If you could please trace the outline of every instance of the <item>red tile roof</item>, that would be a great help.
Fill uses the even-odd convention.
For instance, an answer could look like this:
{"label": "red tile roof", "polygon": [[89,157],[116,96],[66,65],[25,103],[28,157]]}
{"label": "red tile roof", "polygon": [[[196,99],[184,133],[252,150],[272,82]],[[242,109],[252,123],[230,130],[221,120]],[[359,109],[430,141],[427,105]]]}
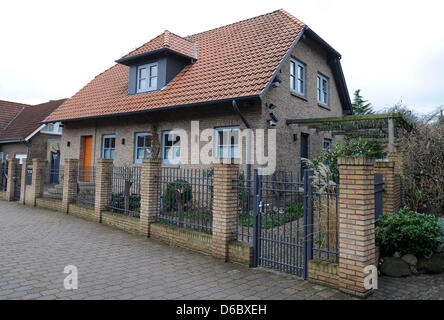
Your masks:
{"label": "red tile roof", "polygon": [[174,34],[167,30],[165,32],[150,41],[126,55],[122,58],[132,57],[136,55],[162,49],[169,49],[191,58],[195,58],[195,44],[191,41]]}
{"label": "red tile roof", "polygon": [[[263,93],[282,61],[306,26],[306,25],[285,11],[280,10],[270,13],[190,36],[186,40],[170,33],[168,42],[176,48],[187,42],[195,43],[198,57],[197,61],[189,65],[172,80],[164,90],[128,96],[128,85],[129,67],[117,64],[99,75],[50,115],[45,121],[55,121],[129,113],[161,108],[252,96],[257,96]],[[165,44],[166,33],[164,33],[129,54],[137,54],[158,48]]]}
{"label": "red tile roof", "polygon": [[0,134],[8,125],[21,110],[30,105],[18,103],[8,101],[0,100]]}
{"label": "red tile roof", "polygon": [[23,111],[10,123],[8,127],[3,130],[0,134],[0,140],[9,139],[23,139],[27,137],[42,125],[42,121],[52,112],[68,99],[60,99],[62,100],[49,101],[49,102],[33,106],[29,106],[23,109]]}

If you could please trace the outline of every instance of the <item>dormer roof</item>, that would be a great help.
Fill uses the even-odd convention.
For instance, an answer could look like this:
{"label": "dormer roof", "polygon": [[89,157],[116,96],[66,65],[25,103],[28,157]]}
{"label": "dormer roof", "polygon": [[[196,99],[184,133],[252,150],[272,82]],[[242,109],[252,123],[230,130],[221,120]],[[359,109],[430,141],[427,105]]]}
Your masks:
{"label": "dormer roof", "polygon": [[159,53],[163,51],[168,51],[184,57],[192,59],[197,60],[196,44],[192,41],[188,39],[179,36],[167,30],[164,32],[145,44],[127,54],[120,59],[115,62],[127,65],[138,58],[155,54]]}

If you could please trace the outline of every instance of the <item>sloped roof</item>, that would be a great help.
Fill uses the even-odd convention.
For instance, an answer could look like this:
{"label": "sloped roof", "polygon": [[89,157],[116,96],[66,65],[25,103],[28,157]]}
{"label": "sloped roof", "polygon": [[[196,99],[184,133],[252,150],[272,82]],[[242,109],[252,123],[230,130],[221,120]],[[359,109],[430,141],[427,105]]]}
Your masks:
{"label": "sloped roof", "polygon": [[[189,65],[170,82],[167,87],[163,90],[128,96],[128,85],[129,67],[117,64],[96,77],[70,99],[63,104],[45,120],[46,122],[130,113],[183,105],[195,104],[244,97],[256,97],[264,92],[284,58],[307,26],[285,11],[280,10],[270,13],[197,34],[185,38],[195,44],[198,57],[197,61]],[[165,33],[128,54],[136,54],[157,48],[165,42]],[[169,43],[174,43],[179,37],[169,35]]]}
{"label": "sloped roof", "polygon": [[24,139],[36,130],[42,125],[42,121],[52,112],[64,102],[68,99],[63,99],[59,100],[51,101],[33,106],[29,106],[23,109],[23,110],[0,134],[0,140],[15,139]]}
{"label": "sloped roof", "polygon": [[13,102],[8,101],[0,100],[0,134],[8,125],[21,110],[30,105]]}
{"label": "sloped roof", "polygon": [[162,49],[169,49],[183,55],[191,58],[195,58],[195,43],[187,39],[181,37],[166,30],[161,34],[145,44],[124,56],[123,58],[133,57],[134,56],[145,53]]}

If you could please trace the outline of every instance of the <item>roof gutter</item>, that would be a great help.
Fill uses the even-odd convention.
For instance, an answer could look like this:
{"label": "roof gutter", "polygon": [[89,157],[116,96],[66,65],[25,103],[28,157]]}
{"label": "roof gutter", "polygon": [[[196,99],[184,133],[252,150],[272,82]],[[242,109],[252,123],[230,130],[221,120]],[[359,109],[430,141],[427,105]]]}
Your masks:
{"label": "roof gutter", "polygon": [[15,143],[21,142],[25,142],[25,139],[21,138],[9,138],[7,139],[2,139],[0,140],[0,144]]}

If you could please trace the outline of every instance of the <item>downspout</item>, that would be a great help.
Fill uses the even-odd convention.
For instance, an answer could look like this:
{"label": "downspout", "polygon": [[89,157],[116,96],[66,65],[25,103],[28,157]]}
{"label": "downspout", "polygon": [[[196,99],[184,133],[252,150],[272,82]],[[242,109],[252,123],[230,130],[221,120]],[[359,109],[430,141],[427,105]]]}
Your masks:
{"label": "downspout", "polygon": [[250,189],[251,187],[251,180],[250,182],[251,174],[251,127],[250,125],[241,112],[238,107],[237,103],[235,99],[233,99],[232,104],[233,108],[239,116],[244,124],[248,130],[247,137],[247,151],[246,158],[247,166],[246,164],[247,174],[247,188]]}

